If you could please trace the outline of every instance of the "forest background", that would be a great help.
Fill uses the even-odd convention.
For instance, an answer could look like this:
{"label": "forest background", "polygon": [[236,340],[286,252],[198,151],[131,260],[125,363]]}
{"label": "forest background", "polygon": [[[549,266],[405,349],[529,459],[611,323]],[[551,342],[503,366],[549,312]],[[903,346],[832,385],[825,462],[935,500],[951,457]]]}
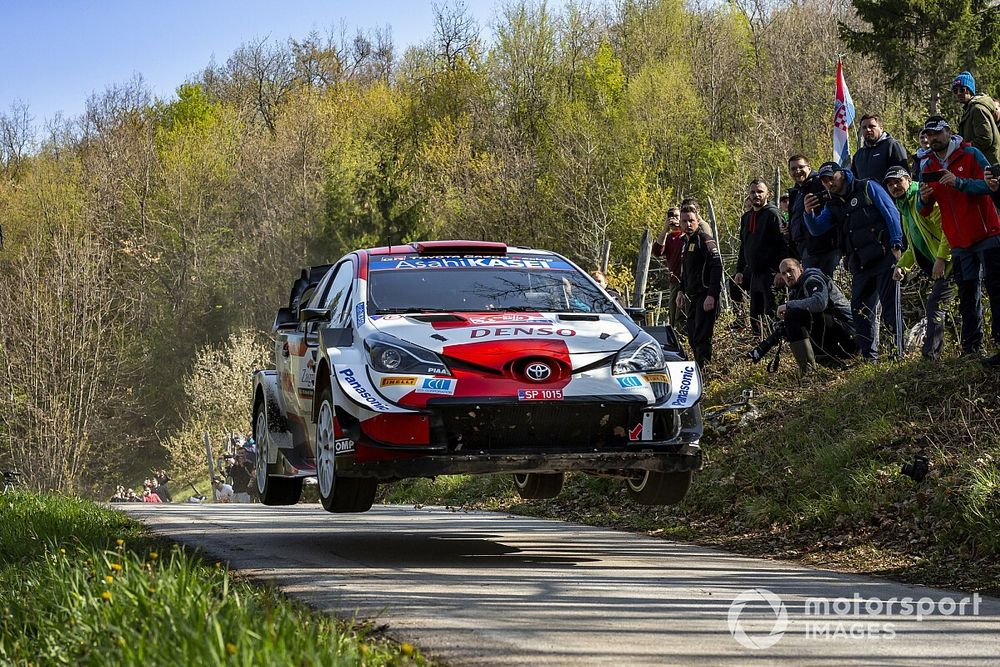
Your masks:
{"label": "forest background", "polygon": [[424,44],[397,54],[389,30],[315,33],[282,41],[254,40],[177,88],[175,99],[154,99],[139,77],[89,98],[84,115],[37,127],[24,104],[0,113],[0,222],[6,235],[0,255],[0,468],[17,467],[33,488],[103,496],[112,485],[165,465],[181,475],[201,465],[201,432],[217,440],[249,427],[250,371],[268,365],[270,323],[299,267],[332,261],[353,248],[425,238],[491,239],[561,251],[587,269],[595,265],[605,240],[611,241],[613,266],[631,267],[644,229],[660,229],[666,208],[685,196],[714,199],[724,251],[731,256],[745,187],[755,175],[770,179],[791,153],[805,153],[815,165],[829,158],[835,62],[841,56],[858,113],[878,112],[888,130],[912,151],[916,130],[929,110],[959,117],[947,85],[956,72],[970,68],[987,92],[1000,92],[1000,19],[995,0],[630,0],[599,4],[508,2],[491,26],[480,26],[460,2],[436,6],[435,28]]}

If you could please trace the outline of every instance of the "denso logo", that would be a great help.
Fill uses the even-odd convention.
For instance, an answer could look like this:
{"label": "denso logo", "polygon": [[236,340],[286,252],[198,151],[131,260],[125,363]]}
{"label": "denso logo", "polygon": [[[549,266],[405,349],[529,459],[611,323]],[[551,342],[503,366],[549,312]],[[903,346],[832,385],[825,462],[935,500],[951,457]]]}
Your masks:
{"label": "denso logo", "polygon": [[492,336],[497,337],[534,336],[550,336],[571,337],[576,335],[576,331],[568,328],[539,327],[531,326],[526,327],[517,326],[511,327],[475,328],[470,330],[470,338],[474,339]]}
{"label": "denso logo", "polygon": [[671,405],[678,406],[685,406],[693,381],[695,369],[692,365],[684,368],[677,395],[674,401],[671,402]]}

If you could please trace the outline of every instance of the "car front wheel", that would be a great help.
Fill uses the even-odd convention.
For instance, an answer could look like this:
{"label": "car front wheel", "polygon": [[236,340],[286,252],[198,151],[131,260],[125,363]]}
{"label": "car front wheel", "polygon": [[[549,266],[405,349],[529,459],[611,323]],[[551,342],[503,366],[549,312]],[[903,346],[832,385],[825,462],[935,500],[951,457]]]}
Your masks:
{"label": "car front wheel", "polygon": [[626,478],[626,484],[629,494],[634,501],[642,505],[674,505],[679,503],[684,499],[691,483],[693,472],[669,472],[639,471],[632,476]]}
{"label": "car front wheel", "polygon": [[321,402],[317,422],[316,459],[319,493],[321,504],[327,511],[336,513],[365,512],[371,508],[377,491],[377,481],[373,478],[355,478],[339,476],[336,469],[336,430],[333,404],[330,389],[326,388],[321,396]]}
{"label": "car front wheel", "polygon": [[297,503],[301,497],[303,478],[288,478],[276,477],[269,474],[268,465],[270,447],[274,446],[270,434],[266,411],[263,401],[259,401],[255,407],[254,426],[254,437],[257,449],[256,482],[261,502],[266,505],[292,505]]}
{"label": "car front wheel", "polygon": [[564,473],[515,473],[513,476],[516,489],[522,499],[531,500],[551,499],[557,497],[561,491],[564,481]]}

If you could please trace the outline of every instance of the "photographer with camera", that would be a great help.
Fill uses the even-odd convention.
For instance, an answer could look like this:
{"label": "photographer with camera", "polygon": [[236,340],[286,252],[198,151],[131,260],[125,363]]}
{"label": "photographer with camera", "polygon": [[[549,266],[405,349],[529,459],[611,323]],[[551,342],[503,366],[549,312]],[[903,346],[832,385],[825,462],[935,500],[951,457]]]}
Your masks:
{"label": "photographer with camera", "polygon": [[[930,142],[931,152],[922,163],[919,191],[922,215],[930,215],[936,201],[940,210],[942,229],[950,245],[962,321],[961,344],[964,355],[977,355],[983,350],[983,314],[980,282],[984,282],[992,305],[992,335],[995,345],[1000,348],[1000,296],[1000,216],[990,196],[993,187],[986,177],[986,169],[992,170],[983,153],[959,136],[953,135],[949,124],[942,116],[929,116],[923,128]],[[988,366],[1000,366],[1000,351],[983,361]]]}
{"label": "photographer with camera", "polygon": [[763,330],[763,318],[775,316],[774,280],[780,261],[788,255],[788,248],[781,230],[782,217],[778,208],[771,203],[768,187],[761,179],[755,179],[750,183],[748,199],[751,208],[741,217],[739,254],[733,281],[749,292],[751,325],[753,334],[759,338]]}
{"label": "photographer with camera", "polygon": [[805,195],[811,193],[818,195],[821,199],[827,195],[818,174],[814,172],[804,155],[797,154],[791,156],[788,161],[788,171],[795,185],[790,191],[789,218],[789,229],[792,254],[800,259],[805,268],[818,268],[831,278],[842,257],[837,237],[837,231],[833,229],[819,236],[812,236],[805,226],[804,219],[805,208],[804,203]]}
{"label": "photographer with camera", "polygon": [[830,277],[817,268],[804,268],[801,262],[793,258],[785,258],[779,266],[779,275],[789,291],[788,301],[778,307],[776,312],[779,322],[773,334],[747,354],[754,363],[759,362],[767,352],[782,340],[786,340],[799,368],[800,377],[806,375],[815,365],[818,358],[821,363],[829,363],[848,358],[858,353],[849,302]]}
{"label": "photographer with camera", "polygon": [[904,168],[895,165],[887,171],[884,180],[885,188],[895,200],[900,212],[904,234],[908,241],[907,249],[898,262],[892,278],[898,282],[903,281],[907,270],[915,265],[920,273],[932,279],[933,283],[925,307],[926,328],[923,346],[921,352],[924,359],[939,359],[943,345],[945,308],[954,299],[955,289],[950,277],[951,257],[948,242],[942,231],[940,210],[935,206],[929,216],[922,215],[919,210],[919,186],[911,180],[909,172]]}
{"label": "photographer with camera", "polygon": [[882,320],[896,335],[898,351],[902,355],[902,324],[896,284],[892,278],[896,263],[902,253],[903,238],[899,212],[885,189],[874,181],[859,179],[835,162],[825,162],[817,172],[831,199],[817,215],[822,202],[814,193],[806,195],[804,203],[806,211],[804,218],[807,229],[814,235],[821,235],[835,228],[839,230],[852,279],[851,307],[852,321],[858,346],[865,361],[878,362],[878,306],[881,305]]}
{"label": "photographer with camera", "polygon": [[722,287],[723,266],[717,242],[702,229],[696,207],[682,204],[680,218],[686,241],[683,251],[680,290],[676,298],[678,308],[686,308],[686,331],[696,363],[704,369],[712,357],[712,340],[718,312],[718,302]]}

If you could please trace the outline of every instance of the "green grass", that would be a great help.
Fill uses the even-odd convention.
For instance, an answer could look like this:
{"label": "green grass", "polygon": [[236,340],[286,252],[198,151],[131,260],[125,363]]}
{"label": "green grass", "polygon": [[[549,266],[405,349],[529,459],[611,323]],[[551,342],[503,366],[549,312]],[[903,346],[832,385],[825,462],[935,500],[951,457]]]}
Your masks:
{"label": "green grass", "polygon": [[241,580],[220,563],[209,563],[177,546],[156,541],[145,534],[142,525],[123,515],[83,501],[18,493],[0,496],[0,627],[0,664],[27,665],[420,665],[428,663],[412,646],[367,637],[364,630],[310,611],[273,591]]}

